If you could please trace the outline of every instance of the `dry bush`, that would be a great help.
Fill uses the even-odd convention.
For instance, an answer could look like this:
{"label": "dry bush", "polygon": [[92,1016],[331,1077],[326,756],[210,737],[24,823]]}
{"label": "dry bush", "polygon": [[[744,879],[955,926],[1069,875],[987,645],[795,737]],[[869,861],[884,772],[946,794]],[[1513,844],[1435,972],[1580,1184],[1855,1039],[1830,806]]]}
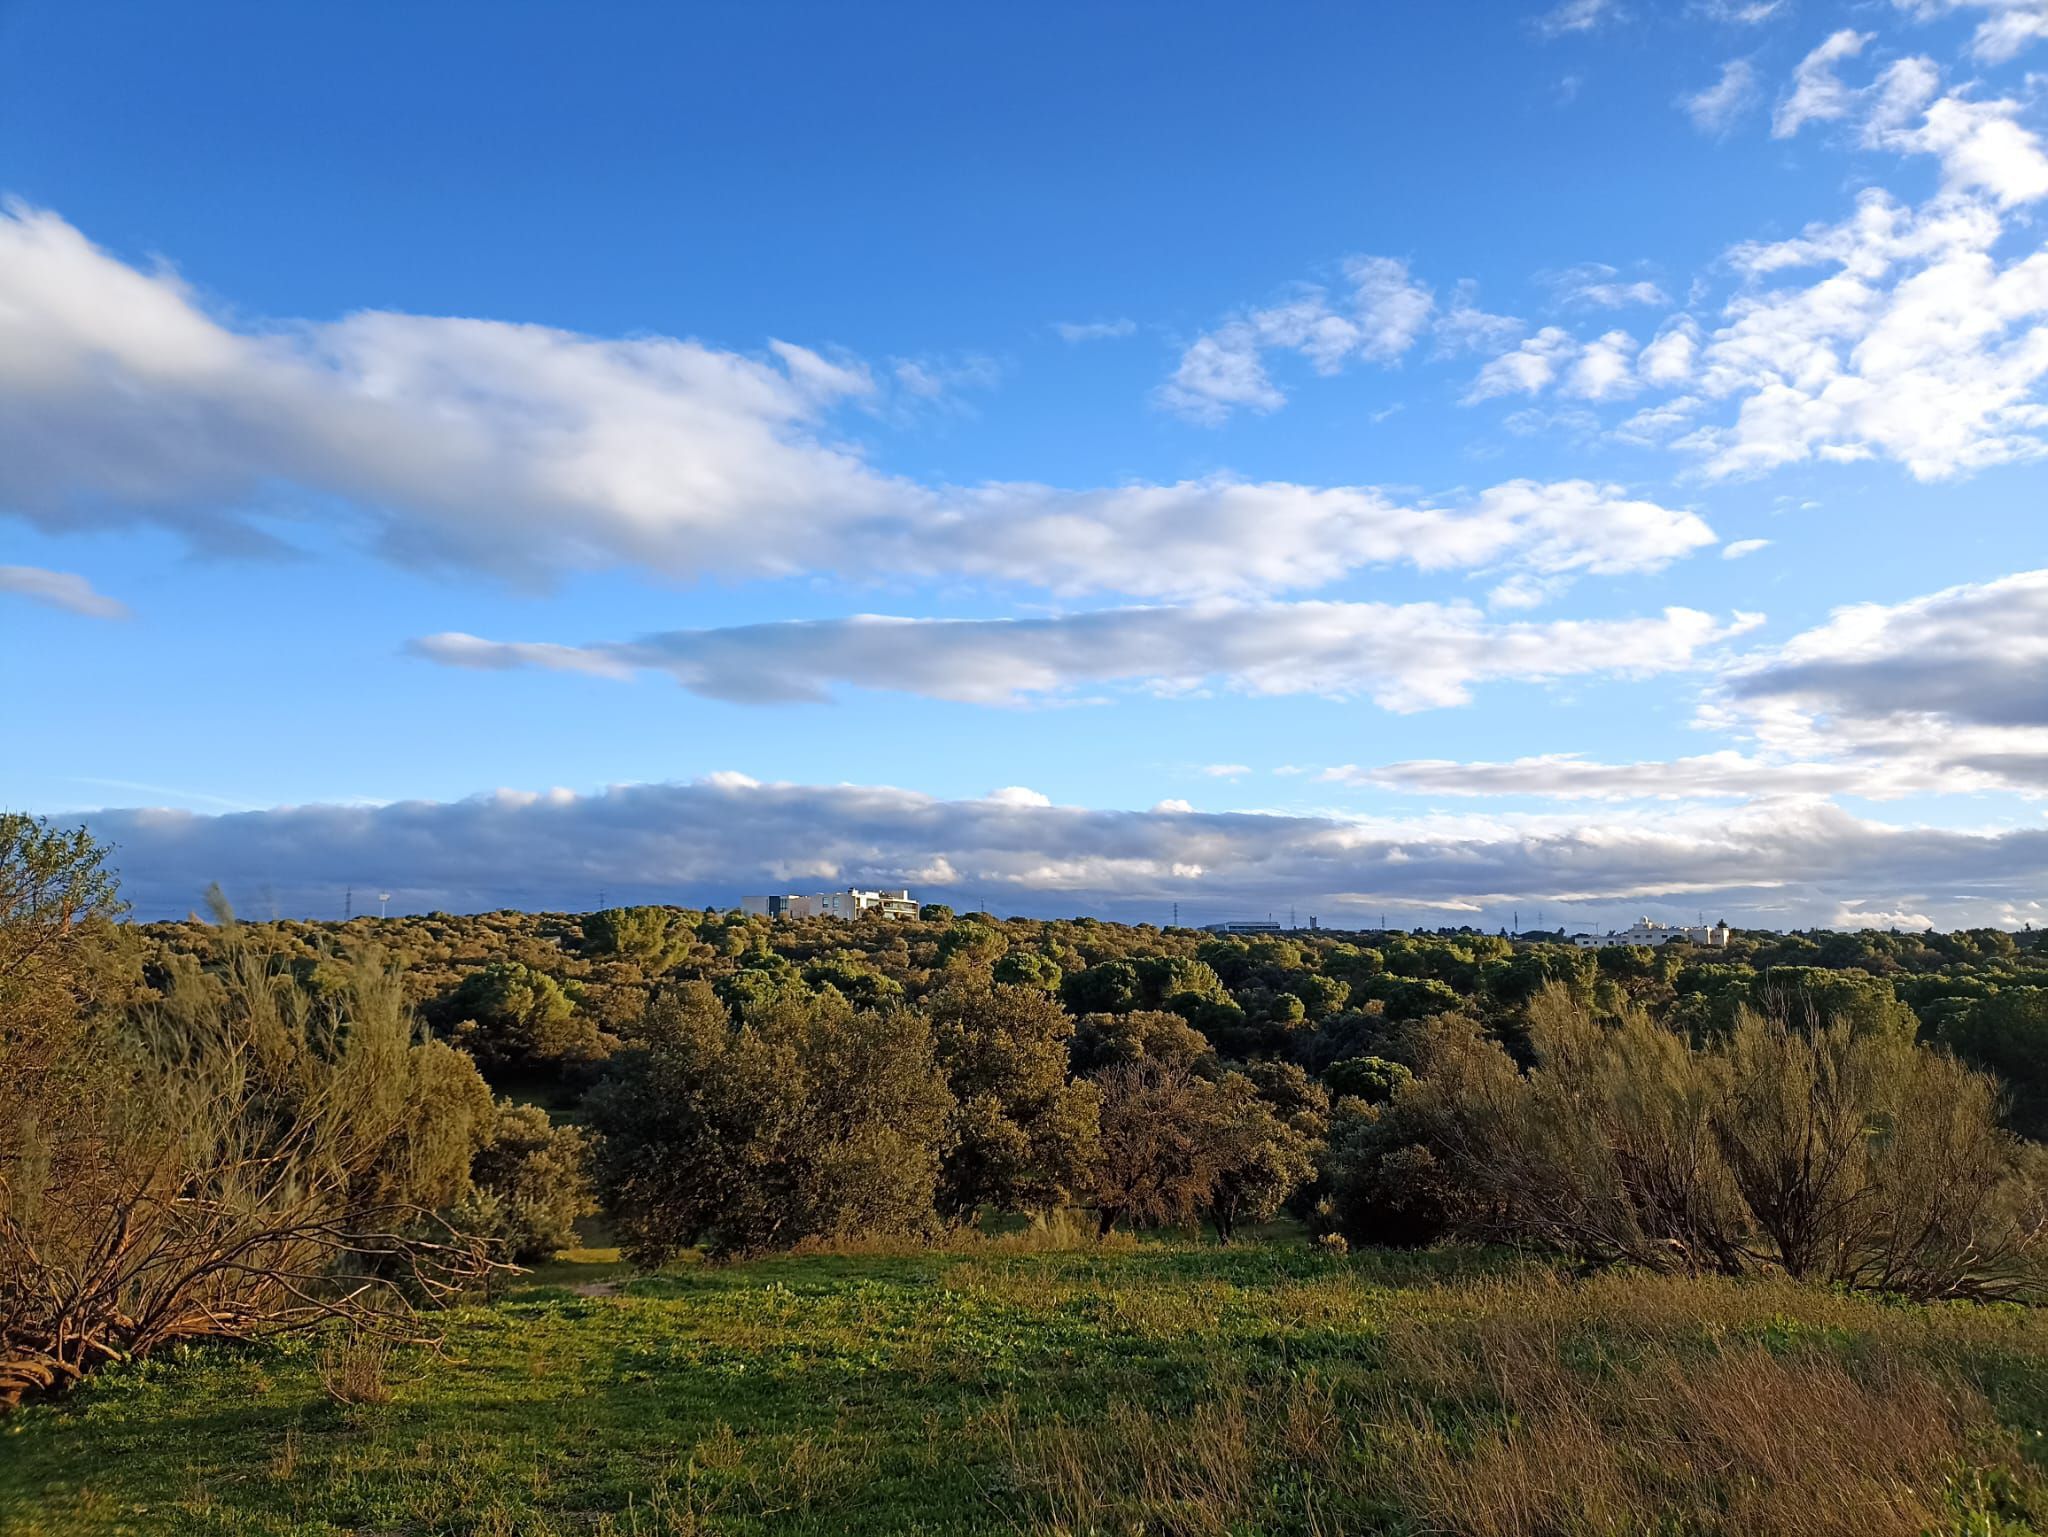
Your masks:
{"label": "dry bush", "polygon": [[392,1342],[381,1335],[354,1332],[331,1341],[323,1353],[317,1370],[323,1389],[333,1401],[346,1405],[371,1405],[388,1403],[394,1395],[387,1376],[392,1357]]}
{"label": "dry bush", "polygon": [[[0,1409],[30,1393],[61,1389],[101,1362],[143,1355],[180,1340],[259,1337],[343,1318],[364,1329],[417,1335],[407,1304],[449,1298],[495,1268],[480,1245],[437,1224],[432,1214],[465,1191],[476,1125],[491,1115],[490,1097],[470,1063],[445,1045],[416,1042],[396,967],[373,953],[356,957],[340,990],[317,997],[229,930],[219,973],[179,968],[158,1007],[126,1021],[101,1021],[74,1039],[99,1065],[83,1113],[35,1124],[15,1157],[0,1160]],[[0,1113],[13,1101],[0,1083]]]}
{"label": "dry bush", "polygon": [[[1923,1298],[2048,1298],[2048,1187],[2041,1152],[2000,1128],[1995,1082],[1896,1031],[1743,1010],[1727,1034],[1696,1044],[1629,1008],[1604,1021],[1556,985],[1532,1002],[1528,1024],[1536,1065],[1521,1075],[1491,1041],[1440,1028],[1430,1074],[1400,1091],[1387,1124],[1413,1125],[1458,1190],[1451,1224],[1469,1235],[1552,1244],[1597,1263],[1623,1262],[1677,1273],[1743,1275],[1771,1272]],[[1360,1164],[1359,1179],[1382,1179],[1394,1161],[1382,1151]]]}

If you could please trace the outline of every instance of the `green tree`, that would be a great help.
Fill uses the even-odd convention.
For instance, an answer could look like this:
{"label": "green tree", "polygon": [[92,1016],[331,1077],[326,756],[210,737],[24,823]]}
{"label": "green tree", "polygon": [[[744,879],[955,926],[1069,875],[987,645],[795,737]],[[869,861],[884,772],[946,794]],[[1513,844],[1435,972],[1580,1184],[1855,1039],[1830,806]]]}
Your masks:
{"label": "green tree", "polygon": [[1208,1040],[1178,1015],[1162,1011],[1135,1011],[1126,1013],[1095,1013],[1084,1016],[1077,1024],[1071,1051],[1072,1069],[1078,1075],[1091,1075],[1104,1069],[1149,1060],[1191,1070],[1214,1053]]}
{"label": "green tree", "polygon": [[594,956],[622,958],[636,962],[647,972],[665,971],[686,953],[695,939],[695,932],[674,912],[662,907],[643,906],[627,908],[613,908],[587,914],[581,920],[584,953]]}
{"label": "green tree", "polygon": [[1038,987],[955,983],[935,994],[928,1006],[936,1052],[954,1099],[951,1145],[941,1169],[939,1211],[952,1222],[971,1222],[982,1207],[1041,1214],[1071,1199],[1083,1183],[1098,1148],[1097,1098],[1093,1085],[1067,1078],[1074,1022],[1053,997]]}
{"label": "green tree", "polygon": [[1231,1072],[1197,1095],[1199,1134],[1212,1150],[1213,1174],[1203,1204],[1222,1242],[1231,1243],[1241,1225],[1271,1220],[1294,1193],[1316,1175],[1316,1152],[1324,1129],[1322,1118],[1305,1108],[1288,1117],[1262,1094],[1260,1085],[1244,1073]]}
{"label": "green tree", "polygon": [[592,1022],[578,1013],[573,1001],[556,978],[518,961],[495,961],[466,977],[432,1006],[432,1018],[487,1069],[527,1070],[559,1068],[563,1063],[600,1057],[604,1046]]}
{"label": "green tree", "polygon": [[2048,987],[2015,987],[1964,1005],[1943,1021],[1940,1041],[1964,1061],[1996,1075],[2009,1091],[2008,1122],[2017,1131],[2036,1140],[2048,1140]]}
{"label": "green tree", "polygon": [[1067,975],[1061,992],[1068,1008],[1077,1015],[1126,1013],[1139,1008],[1142,1001],[1142,986],[1137,969],[1130,961],[1110,960]]}
{"label": "green tree", "polygon": [[980,921],[962,921],[952,924],[940,938],[936,954],[939,967],[991,967],[1003,957],[1008,947],[1008,941],[1003,933],[988,923]]}
{"label": "green tree", "polygon": [[1408,1068],[1398,1063],[1374,1056],[1359,1056],[1338,1061],[1324,1071],[1322,1080],[1331,1096],[1355,1098],[1369,1104],[1380,1104],[1392,1099],[1401,1086],[1411,1081],[1414,1075]]}
{"label": "green tree", "polygon": [[995,983],[1031,987],[1056,995],[1061,991],[1062,969],[1052,957],[1037,951],[1011,950],[995,963],[992,974]]}

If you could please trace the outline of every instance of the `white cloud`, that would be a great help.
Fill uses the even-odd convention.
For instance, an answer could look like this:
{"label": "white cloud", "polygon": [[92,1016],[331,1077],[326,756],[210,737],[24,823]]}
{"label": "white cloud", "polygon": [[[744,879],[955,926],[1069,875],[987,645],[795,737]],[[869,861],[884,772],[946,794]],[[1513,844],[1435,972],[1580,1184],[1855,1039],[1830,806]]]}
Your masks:
{"label": "white cloud", "polygon": [[1435,303],[1431,291],[1410,277],[1406,262],[1384,256],[1353,256],[1342,264],[1348,291],[1335,302],[1323,284],[1299,284],[1283,301],[1239,314],[1189,343],[1173,373],[1158,391],[1159,404],[1192,420],[1217,424],[1238,407],[1270,412],[1284,403],[1285,396],[1266,373],[1263,356],[1274,351],[1297,352],[1320,374],[1333,375],[1354,359],[1391,365],[1410,350],[1427,325]]}
{"label": "white cloud", "polygon": [[890,690],[977,704],[1010,704],[1062,697],[1092,686],[1121,685],[1180,695],[1214,687],[1265,696],[1304,694],[1369,698],[1385,709],[1402,712],[1464,704],[1476,686],[1495,681],[1535,682],[1597,674],[1639,677],[1691,668],[1701,652],[1746,628],[1685,607],[1642,619],[1497,623],[1469,604],[1305,603],[1260,605],[1210,604],[1184,608],[1122,608],[1040,619],[936,620],[872,616],[666,632],[631,641],[576,645],[490,641],[463,634],[428,636],[412,643],[414,654],[448,665],[485,669],[532,667],[613,675],[635,669],[659,670],[700,695],[749,704],[825,700],[836,686]]}
{"label": "white cloud", "polygon": [[1601,401],[1634,394],[1640,387],[1633,374],[1633,356],[1637,345],[1626,331],[1612,330],[1582,348],[1561,390],[1566,395],[1593,401]]}
{"label": "white cloud", "polygon": [[1546,275],[1545,280],[1556,293],[1560,303],[1577,308],[1608,309],[1666,305],[1671,301],[1659,285],[1646,279],[1627,280],[1614,266],[1601,263],[1588,263],[1560,272]]}
{"label": "white cloud", "polygon": [[1695,414],[1702,402],[1693,396],[1681,396],[1660,404],[1645,407],[1613,429],[1613,436],[1623,441],[1651,446],[1665,443],[1692,426]]}
{"label": "white cloud", "polygon": [[1368,770],[1350,766],[1325,774],[1328,779],[1419,793],[1613,800],[1855,796],[1877,799],[1988,792],[2048,797],[2048,571],[2032,571],[1985,583],[1959,586],[1895,605],[1859,604],[1837,610],[1826,623],[1726,668],[1700,709],[1698,725],[1743,739],[1748,746],[1663,762],[1604,763],[1573,754],[1540,755],[1503,762],[1410,761]]}
{"label": "white cloud", "polygon": [[[1670,761],[1600,762],[1576,753],[1538,755],[1500,762],[1411,759],[1368,770],[1349,765],[1324,772],[1325,781],[1389,789],[1407,793],[1468,797],[1509,796],[1564,800],[1662,801],[1793,796],[1819,796],[1868,791],[1872,782],[1868,771],[1824,762],[1783,762],[1727,749]],[[1898,793],[1936,788],[1919,780],[1899,786]]]}
{"label": "white cloud", "polygon": [[2021,105],[2006,98],[1978,100],[1966,88],[1942,95],[1939,67],[1923,56],[1897,59],[1865,87],[1848,87],[1835,72],[1835,65],[1859,54],[1872,35],[1845,30],[1834,34],[1802,61],[1773,121],[1774,136],[1793,136],[1806,122],[1858,118],[1863,146],[1938,157],[1946,190],[1987,192],[2003,208],[2048,198],[2048,157],[2036,136],[2016,121]]}
{"label": "white cloud", "polygon": [[1055,322],[1054,329],[1063,340],[1071,344],[1097,340],[1127,338],[1135,333],[1136,325],[1131,319],[1121,318],[1087,322]]}
{"label": "white cloud", "polygon": [[1510,393],[1538,394],[1556,380],[1562,367],[1579,352],[1580,344],[1567,330],[1549,325],[1521,342],[1520,346],[1489,361],[1481,370],[1463,398],[1468,405]]}
{"label": "white cloud", "polygon": [[1757,25],[1774,19],[1790,10],[1790,0],[1694,0],[1693,9],[1711,20],[1734,25]]}
{"label": "white cloud", "polygon": [[1880,455],[1899,461],[1921,480],[1940,480],[1992,465],[2041,456],[2048,413],[2038,394],[2048,370],[2048,251],[2000,261],[1993,249],[2004,231],[1998,213],[1973,198],[1941,197],[1914,212],[1874,189],[1864,194],[1852,218],[1789,241],[1735,248],[1730,262],[1753,279],[1814,265],[1835,269],[1802,286],[1741,292],[1726,308],[1726,321],[1701,348],[1697,388],[1710,397],[1739,401],[1735,423],[1703,430],[1683,443],[1707,455],[1709,472],[1719,475],[1760,471],[1807,459],[1844,460]]}
{"label": "white cloud", "polygon": [[87,579],[77,574],[21,565],[0,565],[0,594],[16,595],[86,617],[116,619],[128,617],[129,611],[126,605],[95,590]]}
{"label": "white cloud", "polygon": [[1625,13],[1617,0],[1563,0],[1535,20],[1534,26],[1543,37],[1550,38],[1591,31],[1609,21],[1618,19]]}
{"label": "white cloud", "polygon": [[1161,811],[1139,812],[941,800],[894,788],[705,782],[618,787],[594,795],[498,793],[460,802],[298,807],[228,816],[125,810],[92,813],[88,825],[119,847],[126,892],[142,917],[183,914],[216,879],[247,910],[334,914],[346,884],[393,891],[393,911],[587,908],[600,886],[617,902],[734,903],[742,893],[805,885],[912,885],[930,899],[985,897],[1000,910],[1057,915],[1084,911],[1157,920],[1174,899],[1254,912],[1291,903],[1331,924],[1376,924],[1381,908],[1466,911],[1542,902],[1554,912],[1669,903],[1675,913],[1708,905],[1738,922],[1816,923],[1844,909],[1922,913],[1951,924],[2040,917],[2039,893],[2048,874],[2048,829],[1987,833],[1886,825],[1807,801],[1744,808],[1605,810],[1596,818],[1479,816],[1370,819]]}
{"label": "white cloud", "polygon": [[1053,803],[1049,797],[1040,792],[1021,786],[1010,786],[993,790],[985,799],[989,804],[1016,809],[1033,809],[1050,807]]}
{"label": "white cloud", "polygon": [[1642,387],[1634,371],[1635,340],[1627,331],[1611,330],[1586,343],[1559,327],[1550,326],[1523,340],[1516,350],[1499,355],[1483,366],[1461,400],[1466,406],[1508,394],[1539,395],[1554,384],[1562,396],[1597,402],[1633,395]]}
{"label": "white cloud", "polygon": [[[139,272],[98,250],[55,215],[18,209],[0,216],[0,505],[54,531],[152,521],[213,549],[259,546],[316,517],[410,564],[481,570],[537,585],[575,569],[625,566],[670,576],[771,577],[821,571],[852,579],[963,578],[1070,593],[1112,591],[1143,599],[1264,593],[1326,584],[1361,566],[1405,561],[1430,570],[1528,559],[1596,571],[1654,568],[1706,541],[1698,519],[1599,491],[1583,535],[1557,528],[1540,512],[1502,514],[1502,498],[1528,500],[1526,482],[1495,489],[1468,510],[1408,505],[1372,487],[1316,487],[1228,478],[1074,489],[1019,482],[936,486],[880,472],[832,430],[836,412],[945,385],[929,363],[883,384],[860,362],[777,341],[759,358],[672,338],[602,339],[536,326],[379,313],[260,329],[231,327],[207,315],[172,274]],[[1398,264],[1366,259],[1351,265],[1357,301],[1327,351],[1308,325],[1288,335],[1326,364],[1405,348],[1427,318],[1427,292],[1402,283]],[[1539,494],[1574,507],[1590,500],[1584,483],[1566,482]],[[1635,543],[1601,546],[1602,530]]]}
{"label": "white cloud", "polygon": [[1681,97],[1679,103],[1700,131],[1712,134],[1724,133],[1757,104],[1762,97],[1754,66],[1746,58],[1735,58],[1724,62],[1718,80],[1712,85]]}
{"label": "white cloud", "polygon": [[1249,775],[1252,771],[1250,767],[1244,764],[1225,763],[1204,765],[1200,771],[1206,776],[1234,780]]}
{"label": "white cloud", "polygon": [[2048,37],[2048,0],[1893,0],[1894,5],[1924,21],[1943,14],[1975,12],[1985,13],[1972,36],[1972,52],[1980,62],[1991,64],[2007,62],[2033,43]]}
{"label": "white cloud", "polygon": [[1838,120],[1849,115],[1856,105],[1858,95],[1841,81],[1835,70],[1840,62],[1858,56],[1875,35],[1841,28],[1806,55],[1795,69],[1792,84],[1778,105],[1773,117],[1772,132],[1775,138],[1789,138],[1808,122]]}
{"label": "white cloud", "polygon": [[1450,303],[1439,313],[1433,328],[1437,341],[1436,355],[1442,358],[1468,352],[1495,353],[1514,343],[1523,334],[1524,324],[1518,317],[1488,312],[1478,304],[1478,284],[1472,279],[1462,279],[1455,285]]}
{"label": "white cloud", "polygon": [[961,513],[874,547],[890,570],[1031,581],[1059,592],[1112,591],[1143,599],[1253,594],[1319,587],[1363,567],[1403,563],[1425,571],[1518,567],[1546,575],[1610,575],[1658,569],[1716,541],[1698,515],[1634,497],[1611,483],[1515,481],[1498,484],[1455,506],[1417,505],[1372,488],[1330,488],[1214,481],[1074,493],[1027,485],[985,487],[961,496]]}
{"label": "white cloud", "polygon": [[1641,352],[1638,371],[1645,382],[1653,385],[1668,386],[1682,384],[1691,378],[1700,342],[1698,325],[1687,316],[1680,316],[1669,322]]}
{"label": "white cloud", "polygon": [[1731,542],[1722,548],[1722,558],[1729,560],[1740,559],[1769,547],[1774,542],[1767,538],[1751,538]]}

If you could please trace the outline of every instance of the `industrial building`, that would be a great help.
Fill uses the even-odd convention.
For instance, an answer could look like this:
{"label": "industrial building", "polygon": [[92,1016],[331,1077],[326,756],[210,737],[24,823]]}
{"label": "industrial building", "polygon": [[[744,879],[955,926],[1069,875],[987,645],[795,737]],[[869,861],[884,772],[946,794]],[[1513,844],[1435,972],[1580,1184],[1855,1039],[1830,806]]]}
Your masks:
{"label": "industrial building", "polygon": [[843,890],[811,895],[778,895],[746,896],[741,899],[741,911],[750,915],[781,919],[824,917],[848,921],[870,916],[896,921],[917,919],[920,906],[907,889],[892,891],[866,891],[850,887]]}
{"label": "industrial building", "polygon": [[1617,946],[1656,946],[1674,942],[1682,942],[1711,947],[1726,947],[1730,932],[1724,920],[1712,926],[1689,926],[1661,924],[1642,916],[1628,929],[1600,935],[1581,934],[1573,936],[1571,943],[1581,948],[1601,948]]}

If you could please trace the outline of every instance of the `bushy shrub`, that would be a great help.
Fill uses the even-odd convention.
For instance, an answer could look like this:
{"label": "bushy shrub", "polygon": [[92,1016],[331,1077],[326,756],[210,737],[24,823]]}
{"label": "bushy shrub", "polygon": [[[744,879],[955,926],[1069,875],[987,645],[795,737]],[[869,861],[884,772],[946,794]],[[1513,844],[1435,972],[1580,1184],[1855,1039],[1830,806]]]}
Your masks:
{"label": "bushy shrub", "polygon": [[464,1230],[497,1241],[505,1258],[524,1264],[544,1260],[575,1243],[575,1220],[596,1210],[588,1169],[589,1151],[584,1133],[572,1125],[553,1125],[544,1109],[501,1100],[485,1141],[474,1152],[470,1168],[471,1192],[458,1211],[457,1222]]}
{"label": "bushy shrub", "polygon": [[840,995],[780,993],[736,1024],[711,989],[693,983],[665,995],[644,1025],[644,1044],[621,1054],[587,1101],[591,1126],[599,1135],[596,1178],[631,1257],[652,1265],[700,1242],[719,1255],[758,1251],[804,1241],[912,1233],[936,1224],[935,1194],[953,1106],[925,1018],[909,1011],[856,1011]]}
{"label": "bushy shrub", "polygon": [[1532,1003],[1528,1029],[1536,1066],[1522,1074],[1496,1043],[1444,1024],[1433,1034],[1421,1075],[1381,1107],[1346,1116],[1332,1139],[1330,1221],[1354,1240],[1428,1239],[1442,1232],[1553,1243],[1595,1262],[1625,1261],[1658,1269],[1739,1274],[1778,1269],[1792,1276],[1918,1297],[2042,1295],[2048,1268],[2048,1187],[2040,1153],[1998,1127],[1996,1083],[1894,1028],[1881,1009],[1834,1019],[1739,1011],[1727,1033],[1696,1044],[1631,1009],[1602,1021],[1566,988],[1550,987]]}

